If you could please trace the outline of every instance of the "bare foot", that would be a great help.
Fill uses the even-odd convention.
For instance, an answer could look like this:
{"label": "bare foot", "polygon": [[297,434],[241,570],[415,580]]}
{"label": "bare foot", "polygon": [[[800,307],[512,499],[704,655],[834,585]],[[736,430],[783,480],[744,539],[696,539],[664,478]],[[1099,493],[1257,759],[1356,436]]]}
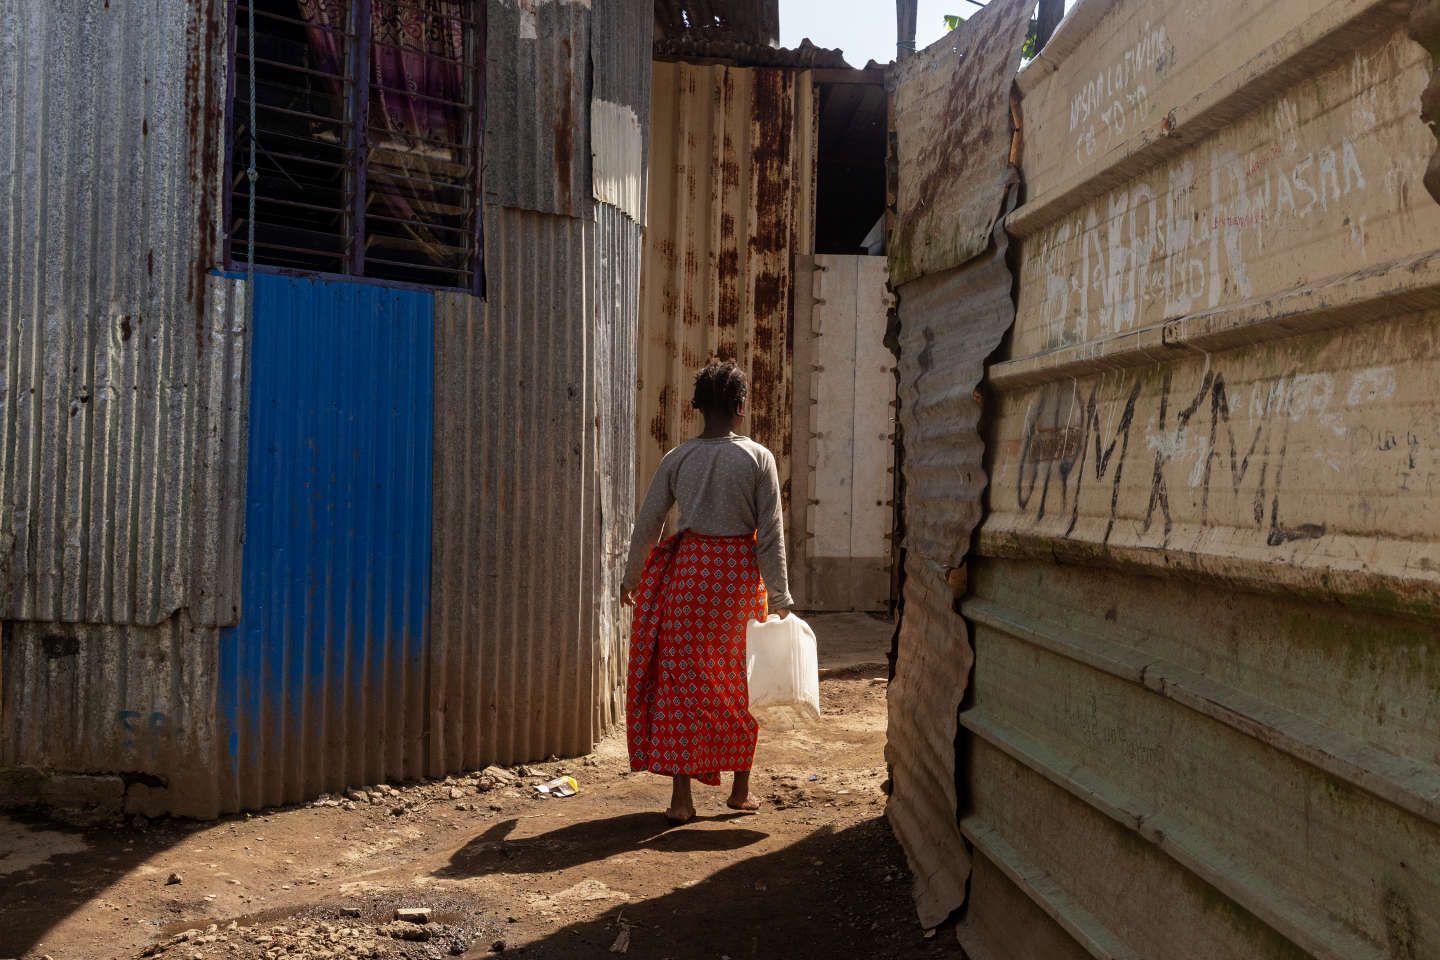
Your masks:
{"label": "bare foot", "polygon": [[695,818],[696,812],[693,808],[677,807],[672,806],[665,811],[665,819],[672,825],[682,825],[689,822]]}
{"label": "bare foot", "polygon": [[734,810],[745,812],[757,812],[760,807],[760,801],[751,794],[749,788],[752,773],[748,770],[734,772],[732,792],[726,803],[727,807]]}
{"label": "bare foot", "polygon": [[686,776],[677,776],[672,779],[672,794],[671,803],[664,816],[671,825],[682,825],[694,819],[696,815],[690,784],[690,778]]}

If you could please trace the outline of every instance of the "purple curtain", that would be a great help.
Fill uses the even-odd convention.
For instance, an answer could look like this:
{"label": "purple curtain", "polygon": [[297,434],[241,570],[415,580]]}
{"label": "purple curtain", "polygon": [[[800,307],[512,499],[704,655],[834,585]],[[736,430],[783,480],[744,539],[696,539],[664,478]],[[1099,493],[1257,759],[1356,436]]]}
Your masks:
{"label": "purple curtain", "polygon": [[[466,89],[463,0],[370,0],[370,128],[365,133],[371,158],[367,173],[370,191],[383,199],[386,215],[405,222],[392,227],[433,253],[433,259],[444,260],[450,250],[463,244],[460,237],[448,234],[437,236],[425,223],[447,203],[430,184],[439,184],[442,195],[449,184],[464,188],[465,171],[477,163],[467,131],[470,94]],[[309,39],[325,71],[340,74],[343,68],[345,35],[352,0],[297,0],[300,12],[309,25]]]}

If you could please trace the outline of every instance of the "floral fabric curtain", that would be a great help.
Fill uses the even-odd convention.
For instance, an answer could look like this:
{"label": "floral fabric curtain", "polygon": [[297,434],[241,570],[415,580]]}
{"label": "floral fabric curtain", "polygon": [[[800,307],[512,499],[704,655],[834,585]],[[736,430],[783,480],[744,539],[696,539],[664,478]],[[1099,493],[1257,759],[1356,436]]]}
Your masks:
{"label": "floral fabric curtain", "polygon": [[[448,225],[475,162],[465,62],[465,0],[369,0],[370,25],[369,128],[364,134],[371,159],[366,170],[370,193],[379,197],[387,209],[368,213],[382,218],[375,233],[402,237],[428,251],[433,262],[448,263],[464,245],[463,224]],[[325,71],[341,74],[345,63],[344,47],[352,0],[296,0],[308,26],[309,39]]]}

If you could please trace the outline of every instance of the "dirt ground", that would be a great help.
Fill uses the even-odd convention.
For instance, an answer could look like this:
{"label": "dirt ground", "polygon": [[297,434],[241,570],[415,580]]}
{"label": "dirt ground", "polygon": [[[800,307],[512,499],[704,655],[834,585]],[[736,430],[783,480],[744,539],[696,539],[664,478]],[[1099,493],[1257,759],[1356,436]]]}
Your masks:
{"label": "dirt ground", "polygon": [[[0,818],[0,958],[132,958],[433,957],[460,956],[706,958],[960,957],[953,935],[922,932],[915,919],[904,860],[883,818],[885,695],[883,658],[890,626],[871,619],[816,618],[824,670],[822,722],[812,725],[773,717],[762,730],[753,790],[766,801],[760,815],[733,814],[723,806],[723,791],[696,786],[701,820],[673,829],[662,820],[668,781],[628,771],[622,738],[611,738],[592,756],[406,785],[371,785],[362,792],[207,824],[170,820],[76,831],[36,819]],[[578,796],[541,799],[533,785],[568,772],[581,784]],[[394,919],[398,908],[427,908],[424,924]]]}

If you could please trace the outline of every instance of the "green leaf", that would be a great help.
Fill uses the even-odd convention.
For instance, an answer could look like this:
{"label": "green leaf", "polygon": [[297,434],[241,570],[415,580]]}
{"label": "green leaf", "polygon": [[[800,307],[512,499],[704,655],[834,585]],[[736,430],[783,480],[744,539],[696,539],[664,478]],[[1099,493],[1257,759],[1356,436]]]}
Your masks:
{"label": "green leaf", "polygon": [[1033,19],[1029,22],[1029,26],[1026,37],[1022,45],[1022,59],[1027,61],[1033,59],[1037,53],[1038,31],[1038,20]]}

